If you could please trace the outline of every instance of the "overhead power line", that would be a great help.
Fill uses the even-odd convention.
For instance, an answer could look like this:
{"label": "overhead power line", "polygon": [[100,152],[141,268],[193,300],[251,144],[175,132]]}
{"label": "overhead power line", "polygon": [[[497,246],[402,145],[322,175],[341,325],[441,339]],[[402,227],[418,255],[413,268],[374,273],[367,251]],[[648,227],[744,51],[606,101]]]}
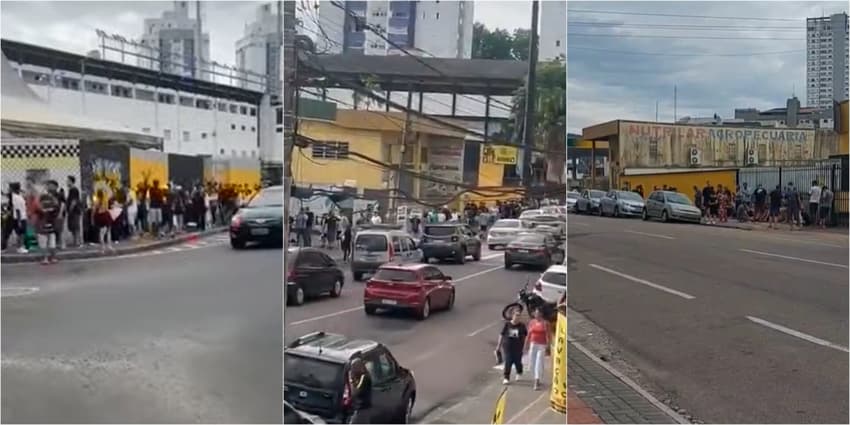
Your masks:
{"label": "overhead power line", "polygon": [[668,35],[650,35],[628,34],[604,34],[582,33],[568,33],[568,37],[592,37],[615,38],[647,38],[670,39],[677,39],[730,40],[774,40],[797,41],[804,41],[805,37],[801,35],[801,37],[791,38],[765,37],[722,36],[690,36]]}
{"label": "overhead power line", "polygon": [[807,49],[801,49],[782,51],[760,52],[723,53],[674,53],[652,52],[647,52],[606,49],[568,44],[568,49],[594,51],[627,55],[665,56],[678,57],[740,57],[759,56],[780,55],[805,53]]}
{"label": "overhead power line", "polygon": [[648,28],[662,30],[712,31],[726,31],[735,30],[751,32],[760,31],[770,32],[793,31],[804,31],[806,28],[802,26],[758,26],[736,25],[699,25],[677,24],[634,23],[605,22],[597,21],[568,21],[568,26],[590,27],[614,27],[637,28]]}
{"label": "overhead power line", "polygon": [[756,17],[744,17],[722,16],[700,15],[678,14],[657,13],[643,12],[629,12],[621,11],[599,10],[575,9],[568,9],[568,15],[574,13],[605,14],[623,15],[646,16],[671,17],[692,18],[728,20],[770,21],[803,22],[802,18],[778,18]]}

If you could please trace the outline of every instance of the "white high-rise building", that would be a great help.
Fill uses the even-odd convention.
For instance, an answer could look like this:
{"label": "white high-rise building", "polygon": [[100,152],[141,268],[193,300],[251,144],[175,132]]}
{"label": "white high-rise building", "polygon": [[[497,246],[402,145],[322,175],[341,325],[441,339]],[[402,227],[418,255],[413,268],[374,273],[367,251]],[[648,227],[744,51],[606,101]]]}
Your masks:
{"label": "white high-rise building", "polygon": [[539,49],[538,59],[542,62],[547,62],[559,58],[565,59],[566,55],[566,12],[567,6],[566,2],[560,1],[543,1],[540,6],[539,39],[538,43]]}
{"label": "white high-rise building", "polygon": [[827,17],[807,19],[807,106],[827,109],[831,109],[834,101],[840,101],[848,99],[848,91],[850,87],[848,83],[848,15],[844,12]]}
{"label": "white high-rise building", "polygon": [[148,59],[140,58],[138,65],[150,69],[155,69],[168,73],[210,81],[209,57],[210,45],[209,33],[199,34],[198,20],[190,17],[189,1],[173,1],[174,10],[164,11],[161,18],[147,18],[144,22],[144,30],[141,40],[140,55],[151,57],[156,59]]}
{"label": "white high-rise building", "polygon": [[[278,11],[273,3],[264,3],[257,8],[255,21],[246,25],[243,37],[238,40],[235,45],[236,59],[236,65],[237,69],[248,71],[256,74],[280,77],[275,67],[279,67],[281,57],[280,52],[281,44],[278,29]],[[240,87],[255,90],[265,90],[259,83],[254,83],[246,79],[239,82]]]}
{"label": "white high-rise building", "polygon": [[320,1],[316,21],[306,24],[319,27],[310,36],[316,43],[317,51],[330,54],[347,53],[356,53],[370,55],[387,55],[403,53],[369,30],[358,28],[352,15],[362,18],[367,24],[384,31],[388,39],[412,53],[426,57],[455,58],[471,58],[474,15],[474,1],[354,1],[334,2],[344,4],[344,10],[327,1]]}

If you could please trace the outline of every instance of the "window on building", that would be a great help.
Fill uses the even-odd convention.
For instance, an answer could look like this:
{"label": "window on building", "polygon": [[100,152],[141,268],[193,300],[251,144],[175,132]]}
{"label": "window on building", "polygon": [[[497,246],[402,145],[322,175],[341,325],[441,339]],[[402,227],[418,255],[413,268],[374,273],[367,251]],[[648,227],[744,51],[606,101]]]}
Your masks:
{"label": "window on building", "polygon": [[154,101],[155,99],[155,94],[154,92],[150,90],[140,89],[136,88],[135,91],[136,99],[141,100],[150,101]]}
{"label": "window on building", "polygon": [[225,155],[225,149],[221,148],[219,154],[221,155]]}
{"label": "window on building", "polygon": [[159,103],[168,104],[173,104],[175,103],[175,99],[174,95],[165,93],[158,93],[157,96],[157,100]]}
{"label": "window on building", "polygon": [[149,134],[151,130],[149,127],[144,127],[143,129],[142,127],[142,132],[146,134]]}
{"label": "window on building", "polygon": [[254,126],[251,126],[250,129],[251,132],[255,132],[256,130]]}
{"label": "window on building", "polygon": [[256,157],[256,152],[257,151],[253,150],[251,152],[251,157],[254,158]]}
{"label": "window on building", "polygon": [[194,100],[192,97],[188,97],[180,96],[179,101],[180,101],[180,105],[185,106],[190,106],[190,107],[194,105]]}
{"label": "window on building", "polygon": [[650,158],[655,159],[659,158],[658,157],[658,140],[656,139],[651,139],[649,142],[649,152]]}
{"label": "window on building", "polygon": [[327,142],[329,143],[315,144],[312,145],[312,157],[320,159],[347,159],[349,152],[349,143],[345,142]]}
{"label": "window on building", "polygon": [[235,124],[231,124],[231,130],[235,130],[236,129],[236,125]]}
{"label": "window on building", "polygon": [[218,111],[222,112],[226,112],[227,108],[227,104],[224,102],[218,102]]}
{"label": "window on building", "polygon": [[241,128],[242,131],[245,131],[246,130],[246,126],[244,125],[242,125]]}
{"label": "window on building", "polygon": [[211,109],[211,104],[209,100],[205,99],[196,99],[195,106],[200,109],[204,109],[208,110]]}
{"label": "window on building", "polygon": [[85,81],[84,84],[85,91],[87,92],[99,94],[107,94],[107,85],[99,82],[91,81]]}
{"label": "window on building", "polygon": [[276,108],[276,125],[282,125],[283,123],[283,111],[281,107],[277,107],[279,108]]}
{"label": "window on building", "polygon": [[438,21],[440,17],[440,13],[438,12],[436,12],[436,18]]}
{"label": "window on building", "polygon": [[283,128],[281,127],[277,127],[275,130],[276,133],[281,133],[283,132]]}
{"label": "window on building", "polygon": [[188,131],[183,131],[183,141],[185,142],[189,142],[190,140],[190,132]]}
{"label": "window on building", "polygon": [[229,108],[230,113],[232,113],[236,114],[237,112],[237,105],[233,104],[231,104],[230,103]]}
{"label": "window on building", "polygon": [[240,106],[239,108],[240,114],[245,115],[247,115],[247,107],[245,106]]}
{"label": "window on building", "polygon": [[201,139],[203,140],[207,138],[207,134],[206,132],[202,132],[201,135]]}
{"label": "window on building", "polygon": [[171,130],[169,129],[164,129],[163,132],[163,138],[168,141],[169,140],[171,140]]}
{"label": "window on building", "polygon": [[80,88],[79,84],[80,80],[78,79],[66,77],[57,77],[58,81],[58,86],[59,86],[65,89],[80,91]]}
{"label": "window on building", "polygon": [[127,87],[118,85],[111,85],[111,95],[117,97],[132,98],[132,88]]}
{"label": "window on building", "polygon": [[556,47],[560,47],[561,45],[561,44],[560,40],[556,40]]}
{"label": "window on building", "polygon": [[234,148],[231,152],[231,156],[234,157],[238,156],[237,155],[237,152]]}
{"label": "window on building", "polygon": [[250,112],[250,116],[256,116],[256,108],[252,107],[251,107],[249,111]]}
{"label": "window on building", "polygon": [[246,150],[242,150],[241,153],[242,153],[242,157],[247,157],[247,152]]}
{"label": "window on building", "polygon": [[20,73],[25,82],[32,84],[41,85],[50,85],[50,80],[48,74],[40,72],[37,72],[25,70]]}

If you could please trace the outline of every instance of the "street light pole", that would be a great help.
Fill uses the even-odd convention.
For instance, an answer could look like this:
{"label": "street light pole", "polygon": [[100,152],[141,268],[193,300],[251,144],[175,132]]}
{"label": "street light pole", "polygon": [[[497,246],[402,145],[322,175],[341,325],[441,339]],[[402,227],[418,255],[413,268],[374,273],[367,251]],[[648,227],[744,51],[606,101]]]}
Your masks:
{"label": "street light pole", "polygon": [[533,146],[534,142],[535,113],[536,99],[536,71],[538,55],[538,29],[539,1],[535,0],[532,3],[532,18],[529,42],[528,74],[526,88],[523,131],[523,145],[525,149],[523,153],[523,157],[522,180],[526,189],[526,196],[530,196],[532,184],[532,174],[531,170],[532,158],[532,154],[529,148]]}

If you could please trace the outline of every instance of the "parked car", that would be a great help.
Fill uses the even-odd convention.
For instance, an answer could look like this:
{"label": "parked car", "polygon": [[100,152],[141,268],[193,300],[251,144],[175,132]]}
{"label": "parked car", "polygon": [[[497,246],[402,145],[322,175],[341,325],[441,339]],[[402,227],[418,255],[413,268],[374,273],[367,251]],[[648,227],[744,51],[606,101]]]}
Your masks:
{"label": "parked car", "polygon": [[566,207],[569,212],[576,212],[576,206],[577,202],[580,197],[580,194],[576,192],[568,192],[567,195],[566,203]]}
{"label": "parked car", "polygon": [[339,297],[345,283],[343,271],[332,258],[320,249],[303,247],[294,247],[287,250],[285,271],[286,275],[286,302],[296,305],[302,305],[306,299],[326,294],[332,297]]}
{"label": "parked car", "polygon": [[498,246],[505,246],[516,237],[517,234],[525,229],[525,227],[522,220],[516,219],[498,219],[493,225],[488,232],[487,239],[487,244],[490,250],[494,250]]}
{"label": "parked car", "polygon": [[566,208],[559,206],[547,206],[541,208],[543,215],[553,216],[560,217],[562,220],[565,219],[566,213]]}
{"label": "parked car", "polygon": [[283,199],[284,195],[283,186],[271,186],[261,190],[234,214],[229,227],[230,243],[233,249],[243,249],[249,243],[255,242],[268,244],[283,245]]}
{"label": "parked car", "polygon": [[527,209],[529,210],[522,211],[519,217],[519,219],[529,219],[536,216],[543,214],[543,211],[540,209]]}
{"label": "parked car", "polygon": [[611,190],[600,201],[599,215],[603,216],[608,215],[615,217],[641,216],[645,204],[643,198],[635,192],[618,190]]}
{"label": "parked car", "polygon": [[379,309],[414,311],[419,319],[426,320],[434,309],[450,310],[453,306],[455,301],[455,291],[451,276],[444,275],[436,266],[423,264],[409,265],[394,265],[388,264],[379,268],[375,274],[366,284],[364,291],[364,309],[367,315],[375,314]]}
{"label": "parked car", "polygon": [[546,234],[527,232],[520,235],[506,247],[504,258],[504,263],[505,269],[509,269],[515,264],[519,264],[535,266],[547,268],[554,263],[557,255],[562,252],[557,241],[551,236]]}
{"label": "parked car", "polygon": [[688,196],[678,192],[666,191],[653,191],[647,199],[642,214],[642,219],[647,220],[654,218],[658,218],[665,222],[672,220],[693,222],[697,223],[701,223],[701,211],[692,204]]}
{"label": "parked car", "polygon": [[567,267],[563,265],[552,265],[540,276],[534,286],[533,292],[548,302],[555,303],[559,301],[566,292]]}
{"label": "parked car", "polygon": [[414,240],[408,233],[401,230],[378,227],[374,228],[359,228],[354,236],[351,269],[355,281],[361,281],[365,273],[374,273],[382,265],[389,262],[398,263],[417,263],[422,261],[423,254]]}
{"label": "parked car", "polygon": [[475,261],[480,261],[482,253],[482,242],[467,225],[459,223],[441,223],[437,224],[426,224],[423,229],[423,235],[421,239],[422,261],[426,263],[432,258],[440,260],[451,259],[460,264],[464,264],[468,255],[472,255]]}
{"label": "parked car", "polygon": [[352,390],[348,377],[353,359],[361,358],[370,374],[372,382],[372,405],[365,423],[409,423],[417,394],[416,382],[413,372],[399,364],[386,346],[378,342],[359,338],[350,339],[342,335],[320,332],[315,332],[296,339],[284,349],[284,400],[298,410],[319,416],[332,423],[348,423],[352,412]]}
{"label": "parked car", "polygon": [[526,227],[533,229],[540,227],[551,227],[555,229],[552,233],[553,236],[558,239],[566,239],[566,217],[561,217],[557,215],[547,215],[545,214],[532,217],[531,219],[523,220]]}
{"label": "parked car", "polygon": [[598,190],[584,190],[576,202],[576,212],[580,213],[589,214],[598,211],[600,199],[605,195],[605,192]]}

